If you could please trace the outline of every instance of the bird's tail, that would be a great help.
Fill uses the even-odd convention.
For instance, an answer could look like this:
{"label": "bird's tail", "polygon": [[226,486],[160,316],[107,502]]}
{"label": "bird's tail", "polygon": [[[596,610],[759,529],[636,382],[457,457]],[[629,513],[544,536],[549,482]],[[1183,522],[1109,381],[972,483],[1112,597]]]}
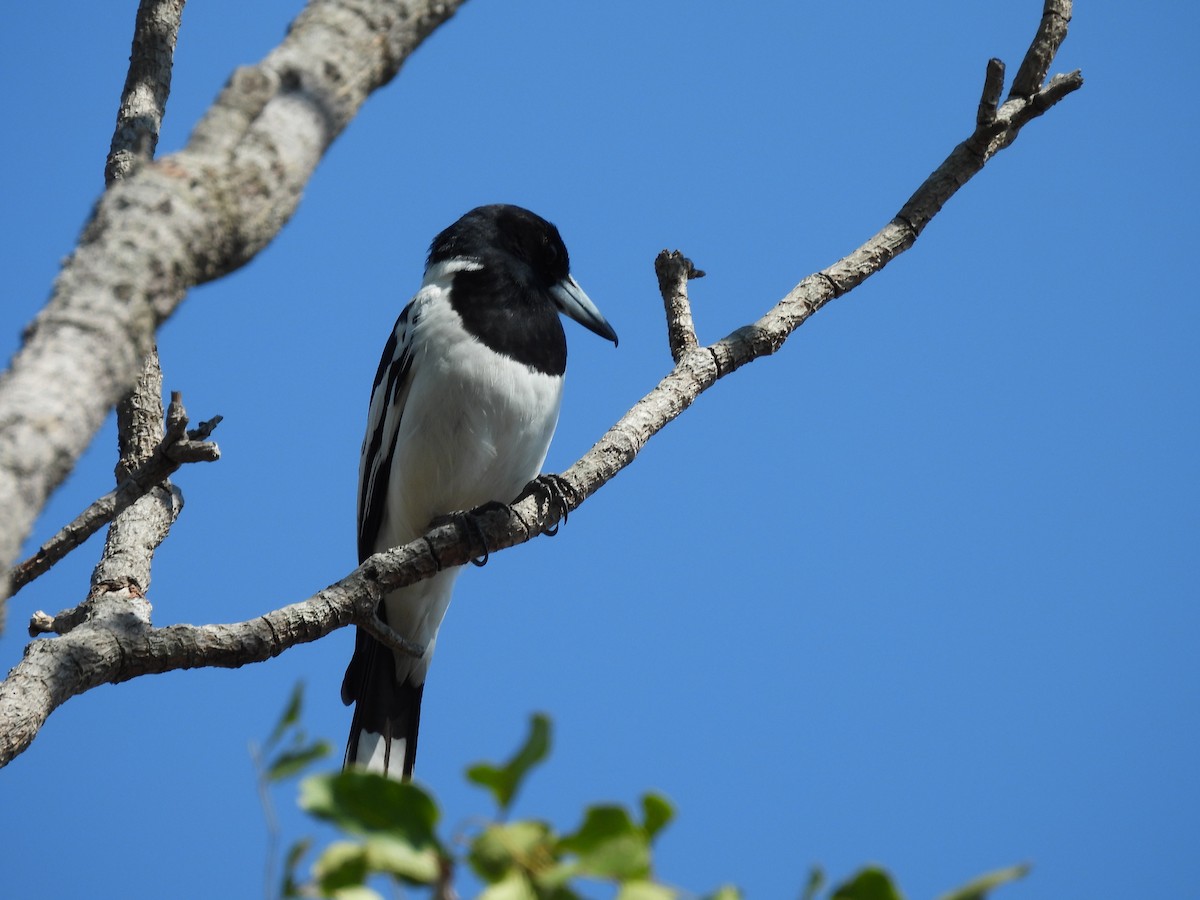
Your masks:
{"label": "bird's tail", "polygon": [[344,761],[344,767],[358,766],[407,780],[411,779],[415,762],[420,712],[424,683],[417,685],[408,680],[397,681],[394,653],[359,628],[357,635],[355,651],[346,672],[341,691],[343,703],[355,705]]}

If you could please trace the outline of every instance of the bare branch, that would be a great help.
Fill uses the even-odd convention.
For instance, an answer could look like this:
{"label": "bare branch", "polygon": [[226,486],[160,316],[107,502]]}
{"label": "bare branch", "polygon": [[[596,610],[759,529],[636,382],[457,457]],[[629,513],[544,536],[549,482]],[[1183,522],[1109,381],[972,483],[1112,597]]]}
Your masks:
{"label": "bare branch", "polygon": [[173,66],[173,56],[185,0],[142,0],[137,13],[129,67],[110,150],[105,168],[106,186],[130,174],[137,164],[153,159],[170,89]]}
{"label": "bare branch", "polygon": [[[102,684],[122,682],[143,675],[200,667],[232,668],[273,658],[291,646],[312,641],[348,624],[372,628],[376,606],[386,586],[401,582],[412,583],[436,572],[427,545],[418,542],[369,560],[345,578],[306,600],[237,624],[153,628],[134,615],[123,620],[105,616],[98,625],[83,620],[61,637],[32,641],[21,660],[0,685],[0,766],[26,749],[52,711],[68,699]],[[432,540],[449,545],[460,541],[453,525],[434,530]],[[45,627],[49,618],[39,613],[39,624]]]}
{"label": "bare branch", "polygon": [[[223,419],[219,414],[210,419],[203,421],[194,429],[186,430],[187,437],[190,442],[201,442],[206,440],[213,432]],[[173,396],[178,398],[178,393]]]}
{"label": "bare branch", "polygon": [[655,259],[655,268],[666,312],[669,346],[673,360],[677,363],[684,354],[695,349],[698,345],[687,289],[687,280],[703,277],[705,273],[695,268],[692,262],[677,251],[670,252],[663,249]]}
{"label": "bare branch", "polygon": [[987,128],[995,123],[1000,99],[1003,89],[1005,67],[1001,60],[994,58],[988,61],[985,77],[985,81],[977,114],[977,128]]}
{"label": "bare branch", "polygon": [[[137,14],[129,67],[105,171],[106,184],[110,186],[153,158],[170,88],[174,51],[185,0],[142,0]],[[80,610],[86,620],[108,615],[122,620],[132,615],[148,626],[152,609],[145,596],[151,580],[153,554],[167,536],[183,507],[183,494],[165,478],[114,518],[110,524],[101,557],[92,574],[90,594]],[[133,390],[116,405],[119,457],[115,473],[118,484],[150,459],[165,438],[161,367],[157,347],[151,344]],[[181,438],[187,423],[176,395],[169,424],[174,438]],[[30,626],[31,633],[38,622],[36,615]]]}
{"label": "bare branch", "polygon": [[188,288],[218,278],[244,265],[272,240],[296,209],[304,187],[323,154],[373,91],[389,81],[414,49],[457,10],[464,0],[310,0],[280,45],[259,64],[236,72],[181,152],[147,164],[106,191],[56,282],[50,302],[26,331],[23,345],[0,381],[0,509],[0,566],[10,565],[50,493],[70,471],[114,404],[131,389],[154,339],[155,328],[173,313]]}
{"label": "bare branch", "polygon": [[373,637],[386,647],[411,657],[419,659],[425,655],[426,650],[424,646],[417,644],[401,635],[376,615],[369,619],[359,625]]}
{"label": "bare branch", "polygon": [[119,682],[143,675],[202,666],[234,668],[274,657],[288,647],[318,638],[350,622],[344,607],[320,600],[275,611],[260,618],[230,626],[171,626],[166,628],[122,629],[111,627],[80,626],[59,638],[34,640],[0,687],[0,765],[26,749],[51,712],[68,699],[101,684]]}
{"label": "bare branch", "polygon": [[[110,585],[119,585],[143,599],[150,585],[152,556],[167,535],[183,507],[182,493],[165,478],[150,487],[149,491],[111,521],[101,557],[93,572],[89,601]],[[120,453],[116,471],[118,483],[149,460],[164,440],[164,413],[162,403],[162,375],[157,349],[152,349],[145,360],[143,370],[133,391],[117,405],[118,440]],[[177,434],[186,429],[186,419],[181,424],[176,419]],[[143,606],[148,621],[149,604]]]}
{"label": "bare branch", "polygon": [[178,392],[173,395],[172,407],[182,418],[182,425],[171,427],[150,456],[125,476],[116,489],[98,499],[38,549],[35,554],[13,568],[9,574],[9,594],[14,594],[27,584],[43,574],[102,527],[186,463],[217,460],[221,457],[217,444],[184,437],[187,421]]}
{"label": "bare branch", "polygon": [[1072,13],[1072,0],[1046,0],[1038,31],[1019,67],[1009,95],[1009,99],[1029,98],[1038,93],[1067,34]]}

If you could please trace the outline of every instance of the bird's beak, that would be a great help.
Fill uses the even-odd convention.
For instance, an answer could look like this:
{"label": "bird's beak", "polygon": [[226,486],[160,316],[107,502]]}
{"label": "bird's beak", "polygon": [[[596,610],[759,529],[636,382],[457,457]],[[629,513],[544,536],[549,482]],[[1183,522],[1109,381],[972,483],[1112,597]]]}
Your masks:
{"label": "bird's beak", "polygon": [[554,285],[550,291],[559,310],[591,331],[617,345],[618,339],[615,331],[573,277],[568,276]]}

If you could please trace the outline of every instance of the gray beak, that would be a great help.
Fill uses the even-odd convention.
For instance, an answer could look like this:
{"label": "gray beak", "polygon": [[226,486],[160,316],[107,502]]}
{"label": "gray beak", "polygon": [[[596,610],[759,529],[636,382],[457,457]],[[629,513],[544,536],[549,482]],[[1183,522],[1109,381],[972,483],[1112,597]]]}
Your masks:
{"label": "gray beak", "polygon": [[618,341],[617,334],[587,295],[574,279],[569,275],[551,287],[550,291],[559,310],[591,331],[617,345]]}

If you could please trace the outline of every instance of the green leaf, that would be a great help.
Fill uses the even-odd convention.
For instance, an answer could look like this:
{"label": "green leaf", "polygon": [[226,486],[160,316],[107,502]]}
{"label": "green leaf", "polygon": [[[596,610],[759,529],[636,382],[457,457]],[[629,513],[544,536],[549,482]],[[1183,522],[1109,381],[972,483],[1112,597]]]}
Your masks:
{"label": "green leaf", "polygon": [[433,846],[417,849],[405,841],[400,841],[388,836],[378,836],[367,839],[366,846],[367,865],[370,872],[387,874],[411,884],[431,884],[437,881],[441,873],[441,856]]}
{"label": "green leaf", "polygon": [[435,833],[438,811],[432,798],[423,790],[410,782],[400,782],[377,773],[358,770],[348,770],[342,772],[310,776],[301,782],[299,804],[309,813],[333,824],[350,834],[368,837],[383,835],[404,842],[419,850],[428,847],[441,849]]}
{"label": "green leaf", "polygon": [[490,883],[496,883],[507,878],[510,871],[517,866],[533,873],[547,869],[556,861],[554,836],[548,824],[534,821],[519,821],[514,823],[489,825],[472,840],[468,855],[468,862],[479,877]]}
{"label": "green leaf", "polygon": [[651,881],[638,879],[624,882],[621,886],[616,896],[616,900],[677,900],[679,892],[666,886]]}
{"label": "green leaf", "polygon": [[641,799],[643,815],[643,826],[649,839],[653,841],[659,832],[674,818],[675,812],[671,804],[664,796],[654,793],[646,793]]}
{"label": "green leaf", "polygon": [[[389,875],[412,884],[429,884],[437,881],[440,874],[440,858],[432,848],[419,851],[407,844],[388,837],[368,838],[364,844],[342,841],[331,844],[314,863],[313,871],[321,892],[340,898],[349,896],[346,889],[364,886],[368,876],[379,873]],[[369,896],[379,896],[372,891]]]}
{"label": "green leaf", "polygon": [[578,896],[571,888],[569,883],[577,874],[576,868],[573,862],[556,862],[547,868],[531,873],[536,891],[542,900],[579,900]]}
{"label": "green leaf", "polygon": [[329,742],[322,740],[318,740],[307,746],[298,746],[292,749],[283,751],[270,763],[264,776],[267,781],[279,781],[293,776],[300,773],[312,763],[329,755],[332,751]]}
{"label": "green leaf", "polygon": [[802,892],[800,900],[816,900],[818,894],[824,885],[825,881],[825,875],[820,866],[813,866],[810,872],[805,887]]}
{"label": "green leaf", "polygon": [[499,881],[489,884],[479,896],[477,900],[539,900],[538,896],[528,879],[518,870],[513,869],[509,874]]}
{"label": "green leaf", "polygon": [[650,872],[650,856],[649,841],[646,831],[631,820],[627,811],[620,806],[592,806],[587,810],[584,822],[576,832],[561,839],[559,843],[560,848],[577,855],[576,870],[578,874],[604,878],[627,879],[648,877]]}
{"label": "green leaf", "polygon": [[304,682],[297,682],[293,688],[292,693],[282,715],[274,727],[265,744],[265,749],[271,748],[284,734],[288,728],[298,722],[301,713],[304,689]]}
{"label": "green leaf", "polygon": [[1027,864],[1020,864],[987,873],[956,889],[942,895],[938,900],[984,900],[991,891],[997,887],[1024,878],[1032,868]]}
{"label": "green leaf", "polygon": [[295,875],[295,870],[300,861],[312,846],[312,838],[302,838],[291,845],[285,857],[284,864],[284,872],[281,893],[282,898],[293,898],[301,896],[299,883]]}
{"label": "green leaf", "polygon": [[335,900],[383,900],[382,896],[377,892],[363,885],[354,885],[339,889],[330,896]]}
{"label": "green leaf", "polygon": [[706,896],[703,900],[740,900],[741,896],[740,892],[736,887],[729,885],[724,885],[715,892]]}
{"label": "green leaf", "polygon": [[829,900],[903,900],[903,896],[895,886],[889,874],[880,867],[866,867],[849,880],[838,887]]}
{"label": "green leaf", "polygon": [[356,843],[345,841],[331,843],[314,862],[313,872],[322,893],[331,895],[344,888],[364,885],[368,873],[367,856],[365,846]]}
{"label": "green leaf", "polygon": [[489,763],[478,763],[467,769],[466,778],[486,788],[492,793],[502,812],[508,810],[524,778],[533,767],[547,756],[550,746],[550,719],[541,713],[531,716],[530,731],[524,743],[508,762],[500,766]]}

